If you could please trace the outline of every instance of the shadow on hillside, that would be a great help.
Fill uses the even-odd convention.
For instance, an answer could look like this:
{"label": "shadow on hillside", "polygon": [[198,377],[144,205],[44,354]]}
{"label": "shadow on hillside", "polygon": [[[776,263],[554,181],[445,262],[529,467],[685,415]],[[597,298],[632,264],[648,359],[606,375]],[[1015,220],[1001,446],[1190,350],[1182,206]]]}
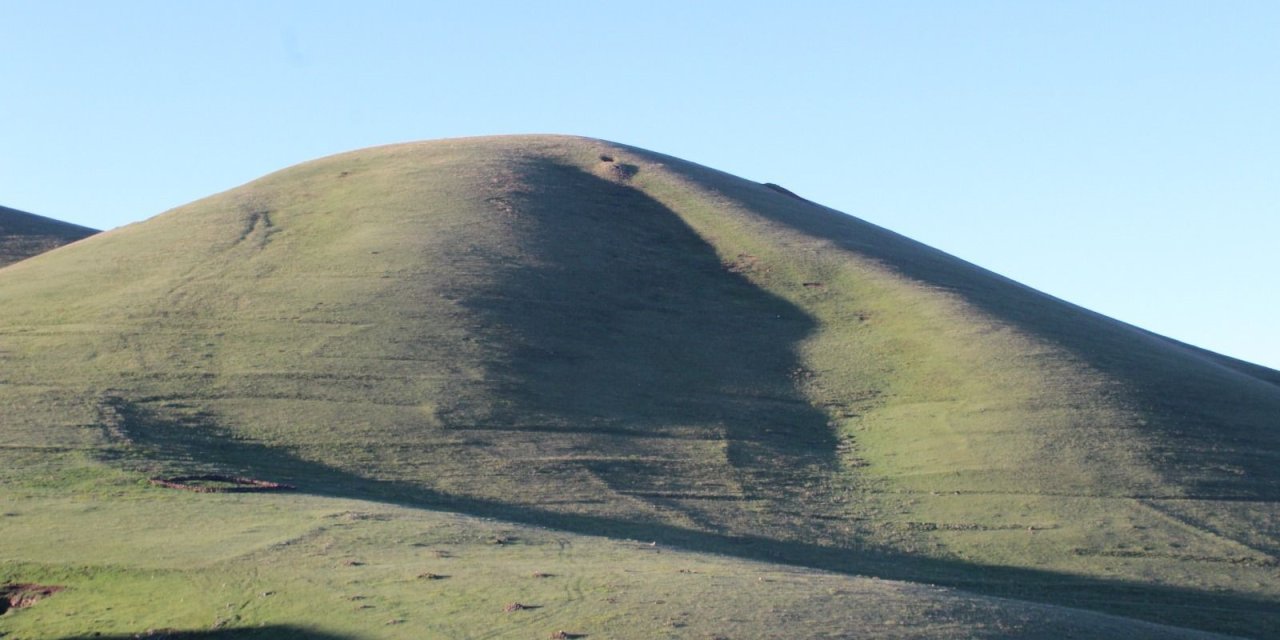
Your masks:
{"label": "shadow on hillside", "polygon": [[1258,637],[1271,636],[1280,626],[1280,603],[1231,593],[1203,591],[1034,570],[980,565],[959,561],[927,558],[860,546],[827,546],[752,536],[723,535],[637,519],[558,513],[529,506],[448,495],[409,483],[371,479],[321,463],[298,458],[287,451],[244,440],[220,429],[208,416],[176,424],[144,407],[125,403],[122,410],[135,446],[161,458],[195,460],[240,474],[296,484],[300,492],[327,497],[368,500],[416,508],[429,508],[588,535],[657,543],[639,547],[657,552],[669,547],[850,574],[960,588],[974,593],[1081,608],[1171,625]]}
{"label": "shadow on hillside", "polygon": [[99,634],[68,636],[61,636],[58,640],[214,640],[274,639],[295,640],[351,640],[354,636],[340,635],[289,625],[270,625],[248,629],[195,630],[155,629],[128,634]]}
{"label": "shadow on hillside", "polygon": [[1189,495],[1211,499],[1275,499],[1280,488],[1280,372],[1205,351],[1126,324],[1053,297],[895,233],[825,207],[778,194],[764,186],[716,174],[705,169],[672,162],[669,168],[720,190],[723,196],[802,233],[834,242],[845,249],[883,264],[908,278],[957,295],[1000,320],[1064,348],[1091,367],[1122,383],[1115,396],[1128,399],[1160,419],[1133,426],[1152,437],[1157,468],[1186,487]]}
{"label": "shadow on hillside", "polygon": [[[510,183],[496,183],[487,199],[504,215],[526,254],[517,260],[489,257],[490,281],[448,294],[479,319],[478,341],[488,347],[480,402],[460,402],[439,414],[447,429],[524,432],[528,447],[555,447],[554,433],[574,433],[573,447],[602,455],[573,461],[612,488],[636,494],[678,497],[715,491],[777,498],[798,508],[806,483],[837,470],[836,439],[827,415],[811,406],[796,387],[803,374],[795,349],[817,326],[803,310],[751,283],[741,270],[726,261],[675,213],[641,191],[625,185],[630,172],[613,172],[613,180],[546,159],[526,159],[517,164]],[[723,462],[706,463],[707,440],[722,446],[737,487],[724,488]],[[691,509],[669,500],[670,509]],[[477,390],[460,388],[457,398]]]}

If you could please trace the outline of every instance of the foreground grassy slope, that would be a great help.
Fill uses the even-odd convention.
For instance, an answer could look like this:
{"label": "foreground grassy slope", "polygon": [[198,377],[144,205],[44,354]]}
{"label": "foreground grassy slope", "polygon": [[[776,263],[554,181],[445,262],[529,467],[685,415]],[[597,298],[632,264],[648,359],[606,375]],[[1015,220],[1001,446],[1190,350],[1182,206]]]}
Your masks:
{"label": "foreground grassy slope", "polygon": [[94,234],[95,230],[64,222],[31,214],[10,208],[0,206],[0,267],[22,260]]}
{"label": "foreground grassy slope", "polygon": [[[65,590],[28,608],[0,617],[0,631],[8,638],[132,637],[148,630],[165,630],[165,637],[220,638],[547,638],[560,629],[579,637],[652,638],[848,637],[852,634],[880,637],[1060,637],[1209,638],[1208,634],[1052,606],[981,597],[949,589],[836,574],[688,552],[632,541],[612,540],[368,502],[317,497],[204,495],[118,490],[104,509],[104,497],[31,491],[0,497],[10,534],[0,552],[0,580],[61,585]],[[528,608],[504,611],[513,602]]]}
{"label": "foreground grassy slope", "polygon": [[339,499],[374,499],[801,566],[937,583],[1193,627],[1262,636],[1280,628],[1277,586],[1280,387],[1275,372],[1184,346],[1063,303],[897,235],[770,188],[657,154],[582,138],[520,137],[435,142],[371,149],[308,163],[0,272],[0,476],[7,487],[74,492],[98,483],[123,488],[150,474],[226,469],[291,482],[309,493]]}

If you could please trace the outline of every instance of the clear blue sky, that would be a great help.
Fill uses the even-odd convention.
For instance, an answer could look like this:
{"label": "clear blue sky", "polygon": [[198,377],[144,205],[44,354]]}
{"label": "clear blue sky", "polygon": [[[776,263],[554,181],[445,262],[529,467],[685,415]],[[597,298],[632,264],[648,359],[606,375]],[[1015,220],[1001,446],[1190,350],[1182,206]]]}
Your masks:
{"label": "clear blue sky", "polygon": [[1065,299],[1175,338],[1280,368],[1280,2],[1053,2],[528,2],[414,3],[340,2],[0,2],[0,204],[103,229],[132,222],[303,160],[375,144],[467,135],[548,132],[602,137],[676,155],[756,180],[777,182],[811,199],[906,234]]}

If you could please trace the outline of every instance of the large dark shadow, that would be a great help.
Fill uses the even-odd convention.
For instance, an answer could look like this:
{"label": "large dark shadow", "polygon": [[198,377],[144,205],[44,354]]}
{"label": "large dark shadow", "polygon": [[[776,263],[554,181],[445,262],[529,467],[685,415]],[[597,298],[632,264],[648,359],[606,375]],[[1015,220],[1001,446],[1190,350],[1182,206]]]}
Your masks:
{"label": "large dark shadow", "polygon": [[1196,348],[1118,321],[1048,295],[933,248],[848,215],[760,185],[666,157],[668,168],[721,191],[723,196],[766,217],[880,263],[910,279],[955,294],[994,317],[1062,347],[1093,368],[1119,382],[1115,397],[1157,418],[1141,426],[1152,442],[1156,467],[1187,489],[1187,496],[1274,501],[1280,498],[1280,372]]}
{"label": "large dark shadow", "polygon": [[1215,592],[1026,569],[990,566],[959,561],[928,558],[859,545],[852,539],[847,546],[813,544],[780,540],[761,535],[723,535],[640,519],[568,514],[517,504],[448,495],[411,483],[373,480],[345,470],[297,457],[287,451],[246,440],[218,426],[213,415],[197,414],[176,422],[162,411],[118,399],[118,408],[134,451],[145,452],[142,459],[125,452],[116,462],[146,465],[152,460],[198,461],[204,468],[292,484],[301,492],[320,496],[369,500],[410,507],[448,511],[588,535],[656,542],[656,546],[639,545],[640,552],[657,552],[670,547],[837,572],[955,587],[975,593],[1092,610],[1165,624],[1254,637],[1280,637],[1280,603],[1229,592]]}
{"label": "large dark shadow", "polygon": [[[616,490],[654,499],[672,498],[664,507],[687,510],[680,497],[708,497],[706,486],[721,484],[726,473],[734,478],[733,492],[799,505],[805,484],[836,469],[836,440],[827,415],[811,406],[795,386],[803,374],[795,349],[815,329],[815,322],[799,308],[753,284],[732,260],[725,260],[674,212],[626,182],[634,172],[623,169],[597,175],[547,159],[528,158],[513,162],[512,182],[495,185],[489,197],[493,215],[507,216],[519,257],[488,256],[489,283],[448,294],[480,320],[479,341],[486,346],[486,392],[480,407],[460,407],[442,416],[449,429],[521,431],[535,444],[568,433],[576,450],[601,453],[600,459],[575,461]],[[694,441],[723,441],[729,462],[706,460]]]}

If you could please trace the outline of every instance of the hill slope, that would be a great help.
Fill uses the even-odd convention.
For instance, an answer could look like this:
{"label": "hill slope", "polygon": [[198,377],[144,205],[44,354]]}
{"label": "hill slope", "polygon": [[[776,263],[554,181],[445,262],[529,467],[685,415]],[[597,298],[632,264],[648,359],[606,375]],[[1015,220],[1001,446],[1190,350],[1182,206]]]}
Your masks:
{"label": "hill slope", "polygon": [[94,234],[95,230],[80,226],[47,218],[0,206],[0,267],[22,260]]}
{"label": "hill slope", "polygon": [[659,154],[596,140],[560,137],[512,137],[440,141],[369,149],[307,163],[0,272],[0,480],[33,491],[78,491],[91,482],[125,486],[148,475],[219,471],[267,477],[331,499],[373,499],[807,567],[940,584],[1205,629],[1265,636],[1280,627],[1276,571],[1280,540],[1279,373],[1173,342],[1062,302],[873,225],[767,187]]}

